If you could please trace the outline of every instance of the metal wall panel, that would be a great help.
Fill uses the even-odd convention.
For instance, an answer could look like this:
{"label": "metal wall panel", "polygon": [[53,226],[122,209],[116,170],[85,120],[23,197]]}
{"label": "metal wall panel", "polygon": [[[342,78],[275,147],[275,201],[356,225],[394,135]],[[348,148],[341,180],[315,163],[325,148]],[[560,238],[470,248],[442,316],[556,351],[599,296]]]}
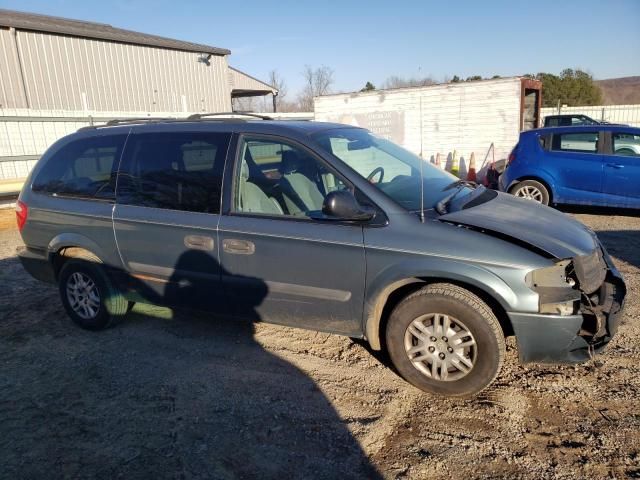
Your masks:
{"label": "metal wall panel", "polygon": [[275,88],[240,71],[233,68],[229,68],[229,80],[231,88],[235,90],[253,90],[262,91],[269,90],[274,92]]}
{"label": "metal wall panel", "polygon": [[467,164],[472,152],[477,162],[482,163],[492,143],[494,144],[496,160],[504,159],[518,140],[520,119],[521,81],[518,77],[493,80],[444,84],[431,86],[323,96],[314,98],[316,121],[332,121],[365,127],[402,145],[409,150],[428,159],[434,159],[439,153],[443,163],[452,160],[454,150],[461,161],[461,171]]}
{"label": "metal wall panel", "polygon": [[13,34],[9,29],[0,28],[0,108],[26,108],[26,104],[20,76],[20,70]]}
{"label": "metal wall panel", "polygon": [[227,57],[214,55],[209,60],[209,66],[198,61],[199,54],[166,49],[26,31],[17,31],[17,43],[22,60],[28,104],[26,104],[18,75],[18,65],[9,30],[1,29],[0,34],[0,82],[0,100],[3,108],[24,108],[58,110],[125,111],[159,112],[164,111],[230,111],[231,105]]}

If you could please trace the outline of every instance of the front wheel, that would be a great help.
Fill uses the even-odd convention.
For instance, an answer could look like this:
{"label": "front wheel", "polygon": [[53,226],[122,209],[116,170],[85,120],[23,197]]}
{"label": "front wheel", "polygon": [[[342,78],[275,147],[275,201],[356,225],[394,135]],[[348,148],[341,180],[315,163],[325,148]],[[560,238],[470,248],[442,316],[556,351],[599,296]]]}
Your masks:
{"label": "front wheel", "polygon": [[462,397],[476,394],[491,384],[498,374],[502,366],[505,352],[505,342],[499,322],[487,304],[468,290],[452,284],[440,283],[427,286],[410,295],[398,304],[390,316],[386,331],[386,339],[389,356],[400,375],[415,386],[427,392],[449,396]]}
{"label": "front wheel", "polygon": [[548,189],[540,182],[533,180],[525,180],[514,186],[510,191],[511,194],[517,197],[525,198],[545,205],[549,205],[550,197]]}

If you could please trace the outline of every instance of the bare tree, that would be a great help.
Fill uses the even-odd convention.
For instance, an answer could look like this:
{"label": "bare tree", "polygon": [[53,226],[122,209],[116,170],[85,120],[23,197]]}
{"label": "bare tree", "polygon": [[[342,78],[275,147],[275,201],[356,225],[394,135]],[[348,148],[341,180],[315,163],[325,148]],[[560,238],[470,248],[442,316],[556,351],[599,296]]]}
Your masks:
{"label": "bare tree", "polygon": [[314,106],[313,103],[313,97],[320,96],[329,93],[334,82],[333,76],[334,72],[332,69],[326,66],[319,67],[315,69],[307,64],[303,72],[303,76],[305,81],[305,85],[298,99],[299,106],[302,111],[312,111]]}
{"label": "bare tree", "polygon": [[288,88],[284,78],[282,78],[278,72],[274,69],[269,72],[269,79],[268,83],[278,91],[278,101],[284,101],[286,97],[288,92]]}
{"label": "bare tree", "polygon": [[430,77],[418,78],[410,77],[412,78],[406,78],[395,75],[387,78],[387,79],[383,84],[383,88],[386,89],[402,88],[411,87],[425,86],[432,85],[436,83],[434,79]]}
{"label": "bare tree", "polygon": [[299,108],[296,102],[291,102],[287,101],[288,87],[285,80],[275,69],[269,72],[269,84],[279,91],[276,100],[276,107],[279,112],[289,112],[298,111]]}

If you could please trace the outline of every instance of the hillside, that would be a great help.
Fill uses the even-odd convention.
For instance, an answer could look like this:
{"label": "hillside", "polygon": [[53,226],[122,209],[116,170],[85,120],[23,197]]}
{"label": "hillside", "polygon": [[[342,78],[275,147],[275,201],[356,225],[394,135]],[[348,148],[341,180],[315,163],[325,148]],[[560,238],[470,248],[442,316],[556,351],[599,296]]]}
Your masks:
{"label": "hillside", "polygon": [[594,82],[602,89],[603,99],[603,104],[608,105],[635,104],[640,104],[640,76],[633,76],[631,77],[625,77],[601,80]]}

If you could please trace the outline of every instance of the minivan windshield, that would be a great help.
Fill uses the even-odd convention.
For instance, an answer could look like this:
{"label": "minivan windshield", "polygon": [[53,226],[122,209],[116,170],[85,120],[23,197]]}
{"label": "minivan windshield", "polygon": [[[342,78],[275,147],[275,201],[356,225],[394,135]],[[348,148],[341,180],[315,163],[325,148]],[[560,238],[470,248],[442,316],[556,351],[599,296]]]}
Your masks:
{"label": "minivan windshield", "polygon": [[[453,184],[458,178],[388,140],[379,137],[366,130],[358,128],[340,128],[319,132],[312,137],[328,152],[339,158],[395,201],[411,211],[421,210],[420,197],[420,177],[424,182],[424,209],[436,208],[436,204],[453,192],[445,189]],[[465,187],[456,195],[459,199],[472,190]]]}

